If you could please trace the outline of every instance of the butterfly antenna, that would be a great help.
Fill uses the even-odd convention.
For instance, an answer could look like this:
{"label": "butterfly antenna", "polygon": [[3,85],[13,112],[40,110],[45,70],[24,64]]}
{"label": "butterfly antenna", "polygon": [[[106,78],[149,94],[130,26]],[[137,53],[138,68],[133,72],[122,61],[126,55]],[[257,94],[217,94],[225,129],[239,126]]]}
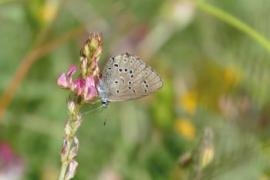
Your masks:
{"label": "butterfly antenna", "polygon": [[104,121],[104,126],[106,126],[108,119],[107,117]]}

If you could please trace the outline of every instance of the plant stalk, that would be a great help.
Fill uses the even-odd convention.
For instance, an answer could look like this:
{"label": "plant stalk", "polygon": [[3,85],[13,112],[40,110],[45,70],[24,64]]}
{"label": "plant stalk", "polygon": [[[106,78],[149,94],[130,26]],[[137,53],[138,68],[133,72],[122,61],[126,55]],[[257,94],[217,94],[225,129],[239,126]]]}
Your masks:
{"label": "plant stalk", "polygon": [[265,37],[254,29],[242,21],[231,15],[229,13],[222,10],[217,7],[214,6],[207,3],[203,0],[197,0],[197,6],[200,10],[213,16],[237,29],[247,35],[252,39],[262,46],[264,48],[270,53],[270,41]]}
{"label": "plant stalk", "polygon": [[80,106],[78,102],[71,99],[68,103],[68,106],[70,117],[67,122],[65,126],[65,131],[64,142],[62,147],[61,156],[61,168],[58,180],[68,180],[74,177],[76,169],[78,165],[78,164],[75,159],[78,153],[79,146],[79,142],[76,136],[76,133],[81,123]]}

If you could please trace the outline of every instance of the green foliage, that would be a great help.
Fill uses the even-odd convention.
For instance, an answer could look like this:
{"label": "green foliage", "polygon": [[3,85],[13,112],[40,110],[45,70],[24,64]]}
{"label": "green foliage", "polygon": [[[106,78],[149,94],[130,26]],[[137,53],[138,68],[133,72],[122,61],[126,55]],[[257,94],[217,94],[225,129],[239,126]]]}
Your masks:
{"label": "green foliage", "polygon": [[[177,7],[183,5],[182,1],[141,0],[135,1],[112,1],[88,0],[68,1],[56,4],[48,0],[14,1],[0,1],[0,91],[2,95],[26,55],[38,47],[57,39],[67,32],[83,26],[89,31],[101,31],[104,36],[104,52],[101,57],[103,63],[112,55],[127,51],[134,52],[158,70],[164,82],[164,87],[158,92],[144,99],[130,102],[113,103],[106,109],[94,111],[84,115],[82,124],[78,132],[80,147],[78,158],[79,166],[74,179],[95,179],[107,176],[133,180],[168,179],[190,179],[195,176],[204,179],[270,179],[269,135],[270,121],[269,116],[270,88],[270,56],[268,51],[242,31],[212,16],[193,4],[191,16],[187,24],[180,27],[172,24],[182,23],[172,17],[169,22],[162,18],[174,16],[176,12],[188,12],[181,9],[173,10]],[[87,36],[87,32],[67,41],[35,61],[20,84],[12,101],[6,109],[6,114],[0,121],[0,143],[10,144],[15,153],[23,159],[24,167],[23,179],[53,179],[57,177],[60,166],[60,153],[67,114],[66,100],[68,93],[56,86],[56,80],[59,74],[66,70],[69,64],[79,64],[79,56],[82,39]],[[210,0],[206,2],[220,8],[248,24],[265,37],[270,37],[269,12],[270,1],[266,0],[226,0],[218,1]],[[203,140],[203,133],[206,127],[210,127],[214,135],[213,141],[208,140],[214,147],[207,152],[213,152],[213,157],[207,156],[205,167],[199,167],[199,159],[206,155],[201,147]],[[166,37],[158,50],[151,54],[152,46],[141,52],[140,48],[148,35],[161,25],[166,30],[153,39],[159,43]],[[193,155],[186,165],[181,164],[180,160],[187,151]],[[171,7],[170,11],[163,11],[164,6]],[[92,105],[86,105],[86,111],[92,108]]]}

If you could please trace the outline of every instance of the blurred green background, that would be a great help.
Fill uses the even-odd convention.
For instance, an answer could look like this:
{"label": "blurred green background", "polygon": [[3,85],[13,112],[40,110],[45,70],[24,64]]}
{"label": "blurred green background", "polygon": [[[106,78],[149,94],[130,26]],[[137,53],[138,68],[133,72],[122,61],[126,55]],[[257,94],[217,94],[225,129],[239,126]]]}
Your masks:
{"label": "blurred green background", "polygon": [[[60,167],[60,153],[64,131],[64,125],[68,117],[66,104],[68,92],[56,86],[56,80],[59,74],[66,71],[70,64],[79,64],[79,50],[90,32],[103,32],[104,51],[100,61],[103,65],[109,57],[124,52],[135,54],[154,67],[164,80],[164,86],[159,92],[140,100],[110,104],[107,109],[86,114],[78,133],[80,148],[77,159],[79,163],[75,179],[124,180],[202,179],[229,180],[270,180],[270,92],[270,59],[269,52],[244,33],[212,16],[196,5],[196,1],[172,0],[165,1],[157,0],[110,0],[106,1],[94,0],[0,0],[0,96],[0,179],[33,179],[52,180],[57,178]],[[208,0],[204,2],[215,6],[242,20],[266,37],[270,37],[270,0]]]}

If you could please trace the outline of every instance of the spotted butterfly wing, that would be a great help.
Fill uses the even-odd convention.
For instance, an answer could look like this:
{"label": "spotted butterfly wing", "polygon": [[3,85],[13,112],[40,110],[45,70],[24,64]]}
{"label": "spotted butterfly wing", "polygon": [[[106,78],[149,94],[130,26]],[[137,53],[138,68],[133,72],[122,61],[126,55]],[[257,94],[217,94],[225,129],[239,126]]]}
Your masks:
{"label": "spotted butterfly wing", "polygon": [[162,81],[158,74],[149,66],[144,63],[141,59],[135,56],[126,53],[113,57],[111,57],[106,64],[102,73],[102,76],[98,87],[100,98],[101,96],[102,101],[124,101],[143,97],[149,95],[157,90],[162,87]]}

